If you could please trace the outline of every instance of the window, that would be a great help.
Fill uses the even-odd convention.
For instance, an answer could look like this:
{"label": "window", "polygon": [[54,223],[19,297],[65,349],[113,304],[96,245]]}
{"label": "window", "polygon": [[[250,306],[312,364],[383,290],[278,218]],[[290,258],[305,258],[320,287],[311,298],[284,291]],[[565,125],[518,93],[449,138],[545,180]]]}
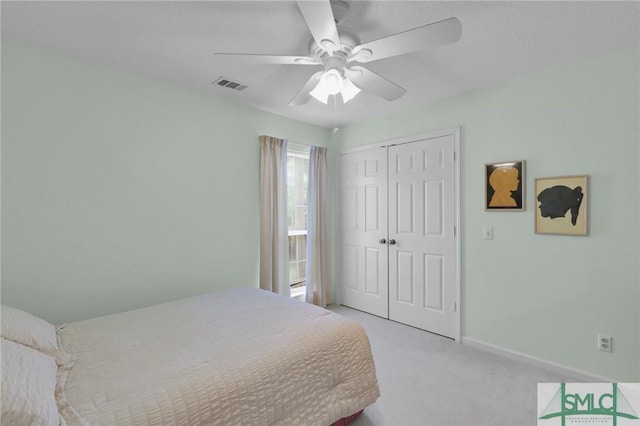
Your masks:
{"label": "window", "polygon": [[309,148],[289,143],[287,158],[287,200],[289,255],[289,272],[292,297],[304,296],[306,288],[305,272],[306,268],[307,209],[308,174],[309,170]]}

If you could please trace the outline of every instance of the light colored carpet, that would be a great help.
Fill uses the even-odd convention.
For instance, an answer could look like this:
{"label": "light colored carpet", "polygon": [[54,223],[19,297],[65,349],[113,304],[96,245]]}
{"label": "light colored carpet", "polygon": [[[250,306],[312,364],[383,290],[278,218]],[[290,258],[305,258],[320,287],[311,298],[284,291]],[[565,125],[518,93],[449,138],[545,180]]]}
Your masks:
{"label": "light colored carpet", "polygon": [[478,349],[467,346],[446,338],[342,306],[333,305],[328,308],[363,325],[369,337],[375,361],[381,396],[375,403],[367,408],[353,426],[406,426],[410,425],[431,426],[459,425],[472,426],[497,425],[514,426],[537,425],[537,382],[578,382],[574,378],[563,376],[536,366],[506,358]]}

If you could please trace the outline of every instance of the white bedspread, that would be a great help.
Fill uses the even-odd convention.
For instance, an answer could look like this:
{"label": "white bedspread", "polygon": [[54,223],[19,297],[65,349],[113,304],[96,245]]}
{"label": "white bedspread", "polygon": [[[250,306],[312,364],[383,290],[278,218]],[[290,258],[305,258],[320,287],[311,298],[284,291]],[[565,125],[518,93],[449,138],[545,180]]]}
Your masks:
{"label": "white bedspread", "polygon": [[[64,350],[77,358],[68,376],[65,387],[66,398],[74,410],[90,425],[328,425],[362,409],[376,400],[379,393],[369,342],[362,327],[336,314],[320,308],[256,289],[245,288],[219,292],[119,314],[68,324],[58,329],[58,338]],[[65,416],[69,425],[78,424],[72,417]]]}

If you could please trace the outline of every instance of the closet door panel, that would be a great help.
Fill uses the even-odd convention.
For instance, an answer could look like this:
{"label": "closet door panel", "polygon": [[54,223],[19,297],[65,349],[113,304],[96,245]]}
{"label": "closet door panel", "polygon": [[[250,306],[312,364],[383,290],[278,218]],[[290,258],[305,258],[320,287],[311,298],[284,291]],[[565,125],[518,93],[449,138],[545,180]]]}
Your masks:
{"label": "closet door panel", "polygon": [[434,138],[389,147],[389,210],[389,239],[396,243],[389,246],[389,318],[410,325],[450,337],[455,336],[456,317],[454,303],[456,299],[455,253],[455,170],[454,157],[455,145],[453,135]]}
{"label": "closet door panel", "polygon": [[386,243],[387,237],[387,166],[386,147],[341,155],[340,173],[341,197],[340,201],[341,221],[338,238],[340,250],[340,268],[338,280],[342,304],[380,316],[388,318],[388,247]]}

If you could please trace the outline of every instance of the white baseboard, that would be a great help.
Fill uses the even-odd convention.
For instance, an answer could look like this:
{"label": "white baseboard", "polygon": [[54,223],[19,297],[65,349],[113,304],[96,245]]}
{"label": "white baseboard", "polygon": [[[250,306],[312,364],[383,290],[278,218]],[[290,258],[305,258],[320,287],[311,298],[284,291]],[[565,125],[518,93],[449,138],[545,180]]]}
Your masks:
{"label": "white baseboard", "polygon": [[578,382],[616,382],[610,378],[598,375],[573,368],[528,355],[520,352],[514,351],[480,341],[472,338],[462,337],[461,343],[468,346],[496,354],[511,359],[546,369],[552,372],[573,378]]}

